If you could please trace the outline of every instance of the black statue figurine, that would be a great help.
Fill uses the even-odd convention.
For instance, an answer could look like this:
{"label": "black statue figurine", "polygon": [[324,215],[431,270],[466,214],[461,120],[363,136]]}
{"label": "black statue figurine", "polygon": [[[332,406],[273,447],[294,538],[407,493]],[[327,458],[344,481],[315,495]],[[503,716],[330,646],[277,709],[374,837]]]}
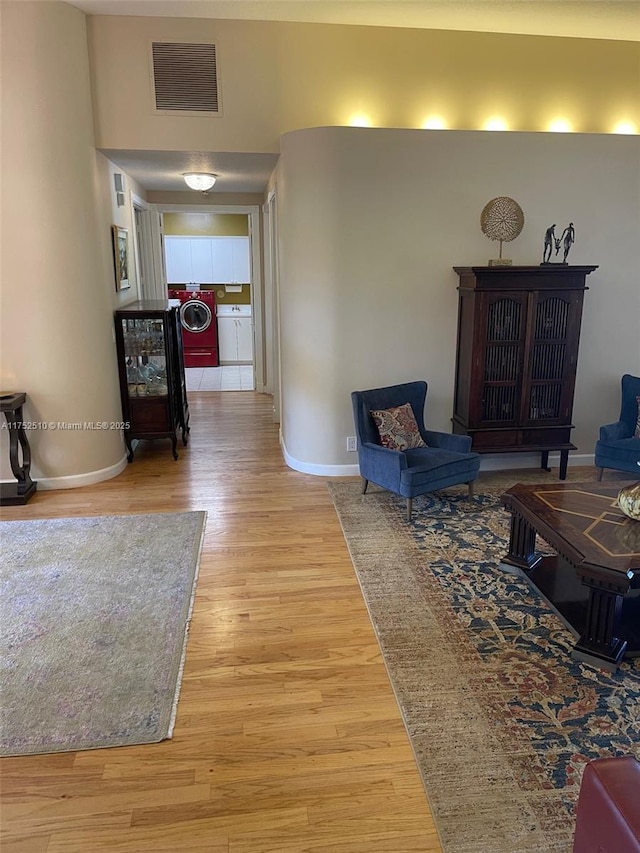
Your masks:
{"label": "black statue figurine", "polygon": [[563,240],[564,250],[563,263],[567,263],[567,257],[570,249],[575,240],[575,230],[572,222],[570,222],[568,226],[564,230],[561,236],[561,240]]}
{"label": "black statue figurine", "polygon": [[554,243],[556,242],[555,233],[555,223],[548,228],[545,233],[544,242],[543,263],[549,263]]}

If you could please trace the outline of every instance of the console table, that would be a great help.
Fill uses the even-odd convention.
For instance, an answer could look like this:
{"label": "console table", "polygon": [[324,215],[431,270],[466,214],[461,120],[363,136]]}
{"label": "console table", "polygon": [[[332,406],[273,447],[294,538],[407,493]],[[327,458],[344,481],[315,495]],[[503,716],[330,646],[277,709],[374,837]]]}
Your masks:
{"label": "console table", "polygon": [[[37,489],[37,483],[30,478],[31,454],[25,429],[22,408],[26,400],[26,392],[16,392],[8,394],[0,395],[0,411],[4,413],[9,433],[9,452],[11,468],[17,483],[0,483],[0,505],[21,505],[27,503]],[[20,462],[19,447],[22,455],[22,462]]]}
{"label": "console table", "polygon": [[[501,502],[511,514],[510,547],[502,562],[503,567],[521,574],[541,593],[578,640],[572,652],[572,659],[586,662],[614,672],[623,657],[640,655],[640,523],[626,517],[616,505],[618,492],[626,483],[620,481],[613,483],[560,483],[556,485],[516,485],[502,495]],[[536,535],[540,535],[556,552],[556,556],[542,556],[536,552]]]}

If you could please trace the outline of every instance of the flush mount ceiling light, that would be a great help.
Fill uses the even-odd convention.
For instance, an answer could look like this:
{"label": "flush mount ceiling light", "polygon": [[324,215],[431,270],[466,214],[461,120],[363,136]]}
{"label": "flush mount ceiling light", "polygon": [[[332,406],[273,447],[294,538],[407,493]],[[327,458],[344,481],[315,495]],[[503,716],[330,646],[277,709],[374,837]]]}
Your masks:
{"label": "flush mount ceiling light", "polygon": [[213,187],[216,181],[216,175],[209,173],[194,173],[185,173],[183,176],[188,187],[194,190],[207,191]]}

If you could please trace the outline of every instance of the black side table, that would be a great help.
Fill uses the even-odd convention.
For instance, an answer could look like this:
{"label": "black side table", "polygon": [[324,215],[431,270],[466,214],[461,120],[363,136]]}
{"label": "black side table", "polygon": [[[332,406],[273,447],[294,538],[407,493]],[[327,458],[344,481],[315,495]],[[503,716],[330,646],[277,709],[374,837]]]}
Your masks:
{"label": "black side table", "polygon": [[[37,489],[37,483],[30,478],[31,453],[24,425],[22,407],[26,400],[26,393],[19,392],[0,396],[0,411],[4,412],[9,432],[9,451],[11,468],[17,483],[0,483],[0,505],[21,505],[27,503]],[[22,452],[22,462],[20,464],[18,446]]]}

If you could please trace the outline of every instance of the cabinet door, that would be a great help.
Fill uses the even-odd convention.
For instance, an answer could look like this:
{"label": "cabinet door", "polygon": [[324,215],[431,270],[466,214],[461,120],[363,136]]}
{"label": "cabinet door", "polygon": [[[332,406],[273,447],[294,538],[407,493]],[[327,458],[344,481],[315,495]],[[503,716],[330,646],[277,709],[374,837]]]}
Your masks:
{"label": "cabinet door", "polygon": [[253,337],[252,320],[249,316],[242,318],[236,318],[235,322],[237,331],[237,358],[239,361],[250,362],[253,360]]}
{"label": "cabinet door", "polygon": [[250,268],[250,242],[248,237],[232,237],[233,282],[238,283],[250,283],[251,279]]}
{"label": "cabinet door", "polygon": [[237,339],[236,318],[232,317],[217,317],[218,337],[218,348],[219,358],[221,362],[233,362],[238,360],[238,350]]}
{"label": "cabinet door", "polygon": [[531,345],[528,364],[523,385],[523,398],[525,405],[522,418],[523,423],[549,425],[570,423],[572,410],[583,299],[583,291],[541,291],[532,295]]}
{"label": "cabinet door", "polygon": [[496,292],[482,294],[479,303],[479,311],[476,319],[479,344],[477,362],[477,382],[472,383],[473,397],[471,407],[471,420],[474,425],[509,427],[518,424],[520,411],[521,386],[523,375],[524,349],[527,324],[527,293]]}
{"label": "cabinet door", "polygon": [[190,238],[166,236],[164,240],[167,278],[167,283],[184,283],[193,281],[193,277],[191,255],[191,243]]}
{"label": "cabinet door", "polygon": [[228,284],[233,282],[233,261],[232,246],[229,238],[219,237],[211,237],[212,264],[212,281],[215,283],[226,283]]}
{"label": "cabinet door", "polygon": [[190,240],[192,271],[192,281],[200,283],[210,283],[214,282],[213,275],[212,251],[211,238],[205,237],[193,238]]}

